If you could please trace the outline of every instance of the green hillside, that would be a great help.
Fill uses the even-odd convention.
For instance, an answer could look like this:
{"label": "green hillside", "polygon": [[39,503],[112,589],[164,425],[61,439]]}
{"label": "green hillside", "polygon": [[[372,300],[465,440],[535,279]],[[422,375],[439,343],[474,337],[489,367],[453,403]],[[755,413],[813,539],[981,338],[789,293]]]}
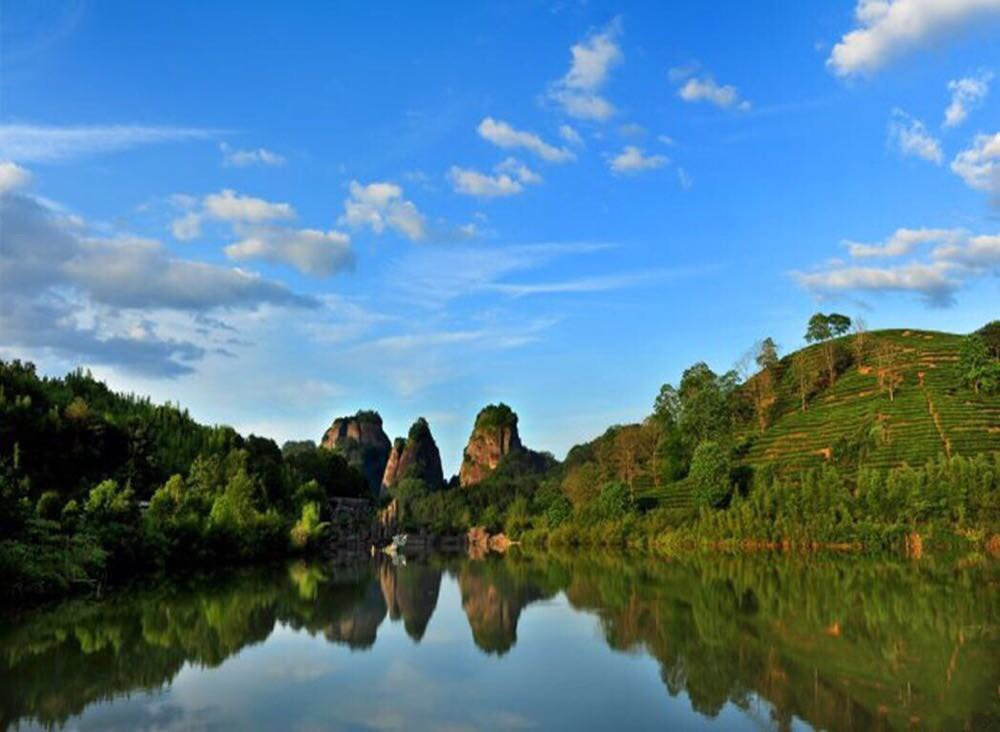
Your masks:
{"label": "green hillside", "polygon": [[[891,330],[869,333],[870,340],[886,340],[900,347],[898,372],[901,379],[891,400],[886,390],[880,389],[876,359],[870,355],[859,364],[850,364],[832,384],[810,395],[805,412],[801,407],[789,355],[779,362],[775,403],[770,424],[762,433],[747,432],[750,447],[745,460],[754,466],[772,462],[782,470],[802,470],[831,460],[840,464],[885,468],[907,463],[915,466],[941,454],[966,456],[1000,449],[1000,395],[976,394],[963,384],[958,367],[960,349],[964,336],[918,330]],[[820,346],[812,346],[804,353],[818,363]],[[852,336],[844,336],[840,344],[845,351]]]}

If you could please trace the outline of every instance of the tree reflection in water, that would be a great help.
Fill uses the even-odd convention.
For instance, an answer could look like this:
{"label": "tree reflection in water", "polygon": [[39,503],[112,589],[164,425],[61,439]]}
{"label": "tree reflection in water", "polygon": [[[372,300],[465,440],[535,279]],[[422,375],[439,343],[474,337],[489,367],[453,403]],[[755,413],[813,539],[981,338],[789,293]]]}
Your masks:
{"label": "tree reflection in water", "polygon": [[514,553],[481,561],[433,556],[397,566],[379,557],[342,565],[305,564],[240,570],[217,576],[173,581],[118,593],[104,600],[75,600],[3,625],[0,635],[0,729],[22,720],[60,725],[95,702],[165,687],[186,663],[213,669],[244,647],[265,641],[279,624],[355,649],[371,649],[386,617],[402,623],[408,637],[420,644],[437,607],[443,579],[456,584],[475,646],[486,655],[503,656],[515,646],[521,612],[531,603],[563,594],[570,608],[597,616],[604,640],[614,651],[645,651],[659,663],[661,679],[670,695],[686,694],[697,713],[712,718],[729,702],[752,712],[758,698],[770,702],[771,725],[786,729],[796,717],[823,729],[904,728],[914,723],[931,728],[985,729],[1000,726],[1000,567],[980,559],[959,564],[925,561],[904,563],[849,558],[715,557],[681,561],[591,553],[572,555]]}

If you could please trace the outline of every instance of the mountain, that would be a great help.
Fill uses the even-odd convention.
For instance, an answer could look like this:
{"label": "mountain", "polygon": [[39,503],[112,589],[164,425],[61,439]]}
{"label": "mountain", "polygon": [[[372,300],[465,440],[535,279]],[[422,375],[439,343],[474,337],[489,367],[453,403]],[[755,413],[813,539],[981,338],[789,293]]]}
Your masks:
{"label": "mountain", "polygon": [[322,436],[321,446],[335,451],[344,456],[350,465],[356,468],[364,475],[373,495],[378,495],[392,446],[382,426],[382,420],[377,411],[361,410],[354,415],[337,418]]}
{"label": "mountain", "polygon": [[426,420],[421,417],[416,420],[410,429],[407,438],[397,438],[393,443],[381,482],[382,489],[386,490],[393,487],[402,478],[417,478],[422,480],[433,489],[442,488],[444,481],[440,453]]}

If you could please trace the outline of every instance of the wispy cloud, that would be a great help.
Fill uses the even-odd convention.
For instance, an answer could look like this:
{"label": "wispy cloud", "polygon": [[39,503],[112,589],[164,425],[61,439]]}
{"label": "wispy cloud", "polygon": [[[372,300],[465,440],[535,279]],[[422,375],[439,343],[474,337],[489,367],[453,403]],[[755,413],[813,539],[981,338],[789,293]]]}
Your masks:
{"label": "wispy cloud", "polygon": [[99,126],[49,126],[18,124],[0,125],[0,156],[19,162],[52,162],[73,159],[86,156],[120,151],[146,145],[209,139],[218,135],[220,131],[208,129],[162,126],[121,125]]}
{"label": "wispy cloud", "polygon": [[555,282],[525,283],[490,283],[485,289],[518,298],[533,295],[575,293],[590,293],[617,290],[663,280],[680,274],[681,270],[660,270],[652,271],[593,277],[585,277]]}
{"label": "wispy cloud", "polygon": [[890,144],[897,149],[900,154],[909,157],[918,157],[938,165],[943,162],[944,155],[939,141],[929,134],[923,122],[913,118],[901,110],[894,109],[888,124],[888,139]]}
{"label": "wispy cloud", "polygon": [[484,139],[503,149],[511,149],[522,148],[532,153],[547,162],[558,163],[567,162],[575,159],[575,153],[563,147],[557,147],[544,141],[535,133],[516,129],[506,122],[489,117],[485,117],[477,127],[477,133]]}
{"label": "wispy cloud", "polygon": [[266,148],[240,149],[234,148],[225,142],[221,142],[219,147],[223,155],[223,165],[229,167],[239,167],[262,166],[272,167],[281,166],[286,163],[285,157]]}

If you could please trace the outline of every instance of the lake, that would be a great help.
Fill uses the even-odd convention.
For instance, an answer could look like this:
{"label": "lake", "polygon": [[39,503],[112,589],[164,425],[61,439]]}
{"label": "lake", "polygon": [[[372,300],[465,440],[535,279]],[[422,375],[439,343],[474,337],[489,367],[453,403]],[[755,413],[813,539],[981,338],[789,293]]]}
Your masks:
{"label": "lake", "polygon": [[516,551],[483,559],[436,555],[395,563],[385,556],[337,562],[295,562],[133,587],[98,600],[72,600],[5,622],[0,633],[0,728],[62,727],[81,730],[202,729],[447,729],[907,729],[1000,729],[1000,563],[975,556],[959,561],[880,561],[851,557],[715,557],[680,561],[590,552],[529,554]]}

